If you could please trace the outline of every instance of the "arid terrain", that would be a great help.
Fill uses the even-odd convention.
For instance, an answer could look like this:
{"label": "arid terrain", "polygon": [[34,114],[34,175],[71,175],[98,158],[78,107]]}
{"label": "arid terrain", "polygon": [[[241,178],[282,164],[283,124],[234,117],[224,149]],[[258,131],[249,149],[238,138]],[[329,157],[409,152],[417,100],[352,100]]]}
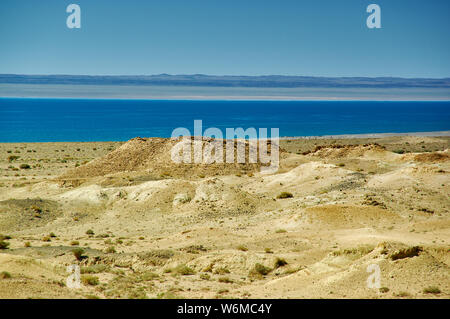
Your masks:
{"label": "arid terrain", "polygon": [[[262,174],[257,164],[175,164],[170,161],[171,140],[137,138],[127,142],[63,143],[0,143],[0,298],[450,298],[450,137],[397,137],[345,139],[301,139],[280,141],[280,170],[273,174]],[[77,290],[66,286],[67,266],[74,264],[81,266],[82,287]],[[366,281],[371,274],[366,270],[371,263],[380,266],[381,288],[368,288]]]}

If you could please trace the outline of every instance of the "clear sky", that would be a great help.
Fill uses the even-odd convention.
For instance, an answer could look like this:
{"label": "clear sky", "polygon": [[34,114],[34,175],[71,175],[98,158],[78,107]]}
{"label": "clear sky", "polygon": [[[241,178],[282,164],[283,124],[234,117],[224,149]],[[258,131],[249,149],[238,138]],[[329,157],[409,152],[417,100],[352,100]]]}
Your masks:
{"label": "clear sky", "polygon": [[[450,77],[450,0],[444,0],[198,0],[0,0],[0,73],[37,74],[145,75],[163,73],[176,74],[257,75],[269,74],[321,76],[390,76],[413,77]],[[366,25],[366,8],[371,2],[381,6],[381,29],[368,29]],[[81,6],[81,29],[68,29],[66,8],[71,2]]]}

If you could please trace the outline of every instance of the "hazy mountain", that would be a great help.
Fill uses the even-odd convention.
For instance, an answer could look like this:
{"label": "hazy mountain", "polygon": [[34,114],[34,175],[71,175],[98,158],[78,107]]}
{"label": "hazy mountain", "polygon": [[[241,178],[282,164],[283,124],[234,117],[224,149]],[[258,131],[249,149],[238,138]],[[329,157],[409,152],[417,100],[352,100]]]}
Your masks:
{"label": "hazy mountain", "polygon": [[245,87],[290,88],[306,87],[341,88],[450,88],[450,78],[435,79],[427,78],[364,77],[320,77],[298,76],[281,76],[277,75],[259,76],[215,76],[199,74],[187,75],[174,75],[164,74],[144,76],[98,76],[76,75],[30,75],[0,74],[0,84],[60,84],[83,85],[122,85],[151,86],[163,85],[166,86],[191,86],[214,87]]}

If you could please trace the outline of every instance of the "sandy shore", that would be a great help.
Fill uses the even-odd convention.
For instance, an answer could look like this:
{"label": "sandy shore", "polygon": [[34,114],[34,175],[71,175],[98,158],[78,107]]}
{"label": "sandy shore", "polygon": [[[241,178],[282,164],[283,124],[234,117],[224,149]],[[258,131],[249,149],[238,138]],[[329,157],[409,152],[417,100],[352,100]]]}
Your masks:
{"label": "sandy shore", "polygon": [[286,140],[293,139],[348,139],[369,138],[373,138],[396,137],[412,136],[421,137],[446,137],[450,136],[450,131],[433,131],[429,132],[419,132],[397,133],[380,133],[358,134],[350,134],[334,135],[312,136],[301,136],[285,137],[281,137],[281,139],[288,139]]}

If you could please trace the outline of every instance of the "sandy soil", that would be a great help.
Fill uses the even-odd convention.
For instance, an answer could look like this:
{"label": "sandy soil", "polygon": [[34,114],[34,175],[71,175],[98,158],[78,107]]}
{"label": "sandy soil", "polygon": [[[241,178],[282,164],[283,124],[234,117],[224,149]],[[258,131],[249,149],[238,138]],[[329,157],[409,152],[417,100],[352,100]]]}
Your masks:
{"label": "sandy soil", "polygon": [[[281,168],[276,174],[262,175],[256,165],[176,165],[167,160],[170,141],[135,139],[126,143],[110,142],[84,143],[34,143],[0,144],[0,249],[0,298],[450,298],[450,137],[389,136],[381,138],[299,139],[281,141]],[[83,285],[79,290],[66,286],[67,265],[81,265]],[[367,266],[377,263],[381,272],[381,289],[367,287]],[[76,259],[73,249],[83,248],[82,257]]]}

